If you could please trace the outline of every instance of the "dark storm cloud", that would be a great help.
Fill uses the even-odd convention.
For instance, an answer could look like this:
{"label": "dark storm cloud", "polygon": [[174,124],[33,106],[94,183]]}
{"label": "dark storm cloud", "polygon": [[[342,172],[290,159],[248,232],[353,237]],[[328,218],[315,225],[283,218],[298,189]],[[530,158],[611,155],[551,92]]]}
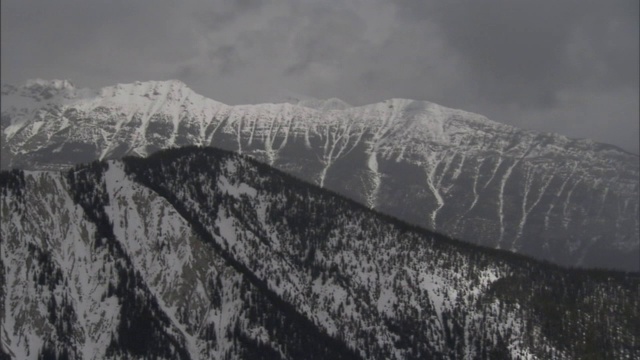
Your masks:
{"label": "dark storm cloud", "polygon": [[[361,43],[364,30],[363,20],[351,9],[324,4],[314,6],[307,10],[314,15],[306,19],[305,24],[294,34],[292,48],[296,55],[295,63],[286,69],[285,74],[291,74],[302,73],[307,70],[312,63],[319,63],[339,67],[341,62],[349,52]],[[304,16],[303,14],[293,14],[293,16],[299,15]]]}
{"label": "dark storm cloud", "polygon": [[194,53],[193,43],[188,40],[192,30],[184,24],[165,26],[172,21],[171,14],[180,10],[179,4],[168,1],[156,1],[152,4],[124,1],[103,2],[93,1],[35,1],[21,2],[8,0],[2,2],[2,71],[3,81],[22,81],[26,78],[38,77],[51,78],[67,77],[92,86],[122,81],[139,77],[148,79],[162,76],[163,71],[186,55]]}
{"label": "dark storm cloud", "polygon": [[239,55],[237,50],[234,46],[230,45],[226,45],[211,50],[209,53],[209,60],[213,63],[218,63],[218,70],[223,73],[231,74],[237,69],[243,67],[243,62]]}
{"label": "dark storm cloud", "polygon": [[613,1],[609,2],[585,0],[575,1],[528,1],[496,0],[489,3],[485,1],[464,0],[460,1],[435,1],[431,2],[403,1],[399,11],[405,19],[420,22],[427,19],[437,23],[447,43],[469,67],[469,75],[480,85],[478,90],[490,100],[505,103],[513,102],[526,106],[554,106],[559,90],[572,86],[637,86],[638,76],[638,1]]}
{"label": "dark storm cloud", "polygon": [[242,103],[281,100],[287,95],[300,94],[324,98],[338,97],[357,105],[395,97],[423,99],[487,115],[496,120],[531,129],[557,132],[576,137],[590,137],[638,152],[638,0],[556,0],[429,0],[401,0],[392,2],[380,0],[328,1],[304,0],[263,1],[259,0],[138,1],[28,1],[2,0],[2,82],[20,82],[32,77],[69,78],[82,86],[100,86],[139,80],[178,78],[202,94],[227,103]]}
{"label": "dark storm cloud", "polygon": [[209,30],[218,30],[222,29],[227,25],[246,13],[249,12],[257,11],[263,6],[264,2],[260,0],[225,0],[213,3],[214,6],[204,6],[198,7],[193,10],[194,19],[205,28]]}

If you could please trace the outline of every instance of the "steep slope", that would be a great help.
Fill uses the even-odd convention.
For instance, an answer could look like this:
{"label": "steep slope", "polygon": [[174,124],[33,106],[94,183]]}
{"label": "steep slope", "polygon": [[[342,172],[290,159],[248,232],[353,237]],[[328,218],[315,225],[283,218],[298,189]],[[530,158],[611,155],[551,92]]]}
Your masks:
{"label": "steep slope", "polygon": [[183,148],[160,153],[147,159],[129,158],[77,167],[67,173],[15,171],[1,174],[3,300],[2,345],[6,352],[20,358],[36,358],[39,353],[70,358],[141,358],[143,354],[157,358],[361,358],[384,359],[460,358],[631,358],[640,356],[640,301],[637,297],[639,274],[562,269],[505,252],[480,248],[410,226],[328,192],[306,184],[247,158],[214,149]]}
{"label": "steep slope", "polygon": [[246,154],[298,177],[335,191],[385,213],[459,239],[530,255],[565,265],[639,270],[640,252],[639,158],[614,147],[585,140],[573,140],[562,136],[521,130],[491,121],[481,116],[427,102],[397,99],[354,108],[336,99],[325,101],[303,100],[295,103],[228,106],[196,94],[179,81],[122,84],[95,91],[75,88],[65,81],[36,81],[21,87],[2,87],[2,166],[29,169],[63,169],[77,163],[97,159],[113,159],[128,155],[146,155],[163,148],[190,145],[210,145]]}
{"label": "steep slope", "polygon": [[157,301],[133,266],[130,259],[115,238],[102,213],[85,213],[77,200],[99,203],[108,200],[98,192],[91,193],[94,197],[78,199],[61,174],[37,172],[28,174],[14,172],[2,175],[2,249],[3,285],[2,340],[3,350],[15,359],[55,358],[66,359],[99,359],[118,355],[138,357],[145,354],[158,358],[171,359],[189,359],[183,336],[159,307]]}
{"label": "steep slope", "polygon": [[[6,290],[3,296],[3,350],[13,358],[32,359],[41,356],[65,359],[144,358],[184,359],[217,358],[275,359],[279,356],[297,359],[303,349],[314,351],[307,358],[355,358],[344,346],[309,326],[309,321],[296,314],[276,298],[276,303],[253,285],[226,260],[199,239],[192,226],[182,219],[164,199],[127,179],[118,164],[112,163],[108,172],[105,164],[97,164],[65,175],[45,172],[3,174],[2,233],[2,260]],[[273,339],[256,324],[255,314],[260,314],[260,321],[269,321],[277,337]],[[262,344],[268,340],[273,349]],[[240,324],[255,327],[248,330]]]}

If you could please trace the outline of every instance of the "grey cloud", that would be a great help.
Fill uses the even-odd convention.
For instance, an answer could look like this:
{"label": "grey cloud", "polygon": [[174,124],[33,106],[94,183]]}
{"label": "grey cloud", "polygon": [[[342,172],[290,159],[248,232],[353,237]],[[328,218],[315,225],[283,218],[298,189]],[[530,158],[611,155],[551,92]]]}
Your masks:
{"label": "grey cloud", "polygon": [[353,10],[327,5],[316,5],[307,11],[313,14],[305,19],[303,26],[295,32],[292,49],[296,55],[297,61],[287,69],[286,74],[291,74],[305,71],[312,62],[316,62],[338,67],[343,59],[349,56],[350,52],[367,45],[363,37],[364,27],[362,20]]}
{"label": "grey cloud", "polygon": [[111,82],[126,81],[136,76],[142,80],[158,77],[169,64],[178,62],[193,52],[189,28],[181,24],[171,25],[170,14],[181,11],[177,4],[167,1],[156,1],[153,7],[139,2],[49,1],[14,2],[10,0],[2,2],[2,81],[15,81],[30,77],[73,77],[91,86],[101,85],[109,78]]}
{"label": "grey cloud", "polygon": [[[421,2],[409,0],[403,1],[399,12],[404,20],[423,22],[427,20],[437,23],[447,43],[470,68],[469,77],[478,84],[479,96],[500,103],[516,103],[521,106],[548,107],[555,105],[557,92],[569,86],[592,85],[614,82],[610,85],[629,85],[637,87],[638,39],[638,20],[637,1],[557,1],[553,0],[531,1],[496,0],[491,2],[470,0]],[[582,48],[574,46],[582,40]]]}
{"label": "grey cloud", "polygon": [[216,48],[209,52],[209,58],[213,64],[218,65],[218,71],[223,72],[221,73],[231,74],[238,69],[242,68],[244,64],[243,60],[239,57],[238,51],[235,46],[229,45],[226,45]]}
{"label": "grey cloud", "polygon": [[259,11],[265,2],[260,0],[223,0],[206,3],[206,2],[192,10],[192,14],[197,23],[202,26],[205,30],[221,30],[230,23],[249,12]]}
{"label": "grey cloud", "polygon": [[524,111],[516,106],[501,107],[487,106],[484,113],[499,112],[512,119],[512,123],[517,126],[545,132],[554,132],[567,135],[574,138],[593,138],[594,133],[598,133],[598,141],[615,144],[637,154],[638,150],[637,142],[640,131],[640,121],[638,121],[638,92],[632,89],[621,89],[608,92],[604,92],[585,89],[561,90],[558,95],[557,106],[543,109],[530,109]]}

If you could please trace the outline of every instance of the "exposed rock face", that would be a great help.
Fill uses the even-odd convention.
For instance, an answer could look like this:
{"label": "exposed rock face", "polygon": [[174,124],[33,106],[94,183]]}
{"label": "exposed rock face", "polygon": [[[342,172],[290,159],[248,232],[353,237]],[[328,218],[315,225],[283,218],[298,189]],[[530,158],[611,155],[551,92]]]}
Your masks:
{"label": "exposed rock face", "polygon": [[147,155],[160,149],[188,145],[213,146],[246,154],[298,177],[345,195],[382,212],[462,240],[530,255],[565,265],[640,270],[639,205],[639,157],[614,147],[585,140],[574,140],[558,135],[526,131],[491,121],[482,116],[421,101],[399,99],[353,108],[337,99],[292,103],[230,106],[199,96],[178,81],[134,83],[104,88],[97,91],[75,88],[66,81],[34,81],[22,87],[4,86],[2,92],[2,168],[63,169],[77,163],[100,159],[113,159],[128,155]]}
{"label": "exposed rock face", "polygon": [[149,358],[160,359],[521,359],[638,358],[640,300],[637,296],[640,275],[596,270],[569,270],[516,255],[463,243],[402,223],[244,157],[214,149],[181,148],[144,159],[130,158],[80,166],[67,172],[17,171],[0,173],[0,297],[2,358],[111,359]]}

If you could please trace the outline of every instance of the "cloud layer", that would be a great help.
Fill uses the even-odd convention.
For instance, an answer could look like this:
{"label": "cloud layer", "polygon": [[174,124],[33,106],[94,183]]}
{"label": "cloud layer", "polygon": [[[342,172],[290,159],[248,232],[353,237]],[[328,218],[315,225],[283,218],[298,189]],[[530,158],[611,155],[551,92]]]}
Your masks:
{"label": "cloud layer", "polygon": [[435,0],[275,1],[248,0],[194,1],[90,1],[2,0],[2,82],[20,83],[29,78],[67,78],[79,85],[95,87],[139,80],[180,79],[202,94],[232,104],[283,100],[289,94],[303,94],[320,98],[337,97],[357,105],[395,97],[422,99],[481,113],[495,120],[530,129],[557,132],[574,137],[590,137],[638,153],[639,23],[638,0],[519,0]]}

